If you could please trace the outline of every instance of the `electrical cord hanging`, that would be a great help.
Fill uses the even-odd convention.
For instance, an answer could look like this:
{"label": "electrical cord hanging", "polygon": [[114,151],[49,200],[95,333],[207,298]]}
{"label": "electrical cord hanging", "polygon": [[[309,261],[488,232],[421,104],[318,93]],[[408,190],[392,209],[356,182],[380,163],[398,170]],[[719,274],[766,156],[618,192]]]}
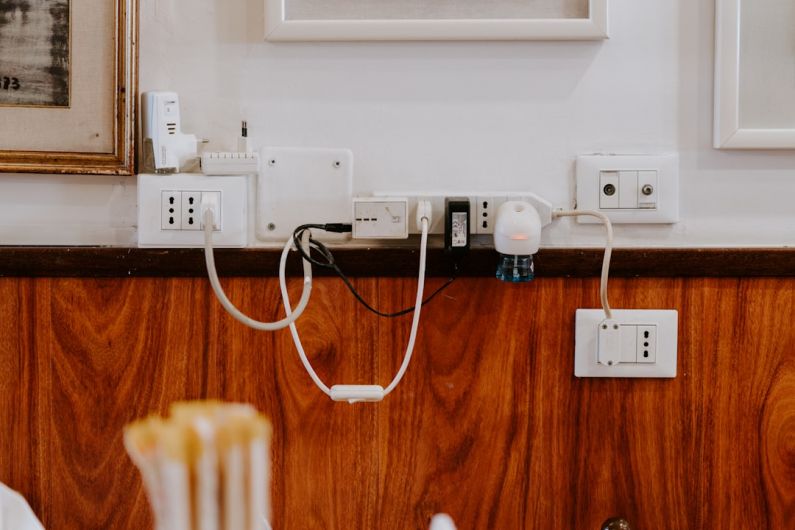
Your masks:
{"label": "electrical cord hanging", "polygon": [[[330,223],[328,224],[305,224],[296,228],[293,233],[293,239],[294,245],[305,260],[319,267],[331,270],[339,277],[358,302],[371,312],[381,317],[392,318],[403,316],[414,312],[414,306],[393,312],[384,312],[374,307],[365,300],[355,288],[350,280],[336,263],[331,251],[321,242],[314,239],[310,236],[308,246],[310,250],[306,251],[299,243],[306,232],[311,233],[311,229],[317,229],[335,233],[350,232],[352,228],[350,224],[338,223]],[[454,270],[450,278],[423,301],[422,305],[428,304],[441,292],[454,282],[457,274],[458,266],[454,264]],[[316,250],[326,261],[321,261],[310,256],[312,249]]]}
{"label": "electrical cord hanging", "polygon": [[[273,322],[263,322],[250,318],[233,305],[226,295],[220,283],[215,266],[213,244],[214,212],[212,208],[202,203],[205,245],[204,249],[206,265],[209,279],[214,293],[225,310],[241,323],[258,330],[271,331],[285,328],[301,316],[308,304],[311,295],[312,285],[312,272],[311,265],[305,261],[303,266],[304,278],[302,294],[295,312],[288,312],[286,318]],[[280,259],[280,275],[284,275],[286,260],[294,240],[289,238],[283,249]]]}
{"label": "electrical cord hanging", "polygon": [[[381,392],[378,400],[382,399],[395,389],[403,377],[410,363],[415,345],[421,313],[425,279],[428,234],[429,224],[427,217],[421,217],[421,234],[418,282],[415,305],[413,310],[414,314],[407,347],[400,368],[388,386]],[[328,396],[333,397],[331,389],[319,377],[307,357],[294,322],[290,322],[289,326],[295,345],[302,363],[316,386]],[[280,287],[287,316],[292,313],[285,277],[285,262],[280,262]]]}
{"label": "electrical cord hanging", "polygon": [[608,300],[608,276],[613,244],[613,233],[612,224],[610,220],[604,213],[593,210],[557,210],[552,213],[554,218],[565,217],[590,216],[595,217],[601,220],[605,227],[607,235],[602,266],[600,284],[600,297],[602,306],[607,319],[612,319],[612,312]]}

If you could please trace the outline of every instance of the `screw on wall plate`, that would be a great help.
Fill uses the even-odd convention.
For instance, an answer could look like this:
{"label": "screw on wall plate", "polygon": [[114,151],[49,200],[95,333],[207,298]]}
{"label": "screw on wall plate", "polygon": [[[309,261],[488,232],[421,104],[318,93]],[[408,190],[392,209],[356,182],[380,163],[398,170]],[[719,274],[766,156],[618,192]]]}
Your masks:
{"label": "screw on wall plate", "polygon": [[616,189],[615,185],[611,184],[606,184],[603,189],[604,194],[608,196],[612,196],[616,193]]}
{"label": "screw on wall plate", "polygon": [[269,163],[270,166],[272,166],[276,165],[276,160],[274,159],[270,159],[268,163]]}
{"label": "screw on wall plate", "polygon": [[267,228],[270,231],[272,231],[276,229],[276,225],[273,223],[268,223]]}
{"label": "screw on wall plate", "polygon": [[341,166],[341,162],[339,161],[334,161],[333,163],[333,167],[336,168],[340,168]]}
{"label": "screw on wall plate", "polygon": [[653,194],[654,190],[653,186],[649,184],[647,184],[643,186],[641,190],[644,195],[648,196],[652,194]]}

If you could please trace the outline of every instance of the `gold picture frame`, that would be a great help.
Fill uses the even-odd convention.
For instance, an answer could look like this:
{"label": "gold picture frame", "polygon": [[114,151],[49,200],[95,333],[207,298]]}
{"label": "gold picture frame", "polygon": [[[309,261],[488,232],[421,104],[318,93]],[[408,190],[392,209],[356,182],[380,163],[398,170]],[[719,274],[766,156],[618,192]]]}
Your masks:
{"label": "gold picture frame", "polygon": [[[0,105],[0,172],[32,173],[131,175],[135,173],[136,108],[138,48],[138,0],[115,0],[106,4],[88,0],[69,0],[69,23],[68,104],[59,106],[24,105]],[[31,13],[17,10],[12,16],[29,17]],[[27,1],[28,11],[37,5]],[[0,72],[0,83],[4,74]]]}

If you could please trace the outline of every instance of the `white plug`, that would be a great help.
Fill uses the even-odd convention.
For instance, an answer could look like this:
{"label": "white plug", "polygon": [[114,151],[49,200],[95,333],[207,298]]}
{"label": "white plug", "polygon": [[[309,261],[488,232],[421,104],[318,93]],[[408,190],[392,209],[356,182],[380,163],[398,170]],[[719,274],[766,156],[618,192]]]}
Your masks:
{"label": "white plug", "polygon": [[220,230],[221,219],[220,210],[220,192],[202,192],[201,197],[200,213],[201,215],[201,226],[204,230],[205,213],[209,211],[212,213],[213,230]]}
{"label": "white plug", "polygon": [[430,201],[426,200],[419,200],[417,204],[416,215],[416,222],[417,230],[422,232],[423,220],[425,218],[429,229],[432,222],[432,205]]}

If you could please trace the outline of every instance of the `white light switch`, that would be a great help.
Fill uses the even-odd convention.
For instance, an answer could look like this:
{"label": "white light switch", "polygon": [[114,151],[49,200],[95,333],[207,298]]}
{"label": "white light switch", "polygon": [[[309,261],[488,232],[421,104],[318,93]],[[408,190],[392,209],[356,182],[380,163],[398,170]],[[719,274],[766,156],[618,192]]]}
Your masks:
{"label": "white light switch", "polygon": [[631,209],[638,208],[638,171],[619,171],[619,208],[624,209]]}

